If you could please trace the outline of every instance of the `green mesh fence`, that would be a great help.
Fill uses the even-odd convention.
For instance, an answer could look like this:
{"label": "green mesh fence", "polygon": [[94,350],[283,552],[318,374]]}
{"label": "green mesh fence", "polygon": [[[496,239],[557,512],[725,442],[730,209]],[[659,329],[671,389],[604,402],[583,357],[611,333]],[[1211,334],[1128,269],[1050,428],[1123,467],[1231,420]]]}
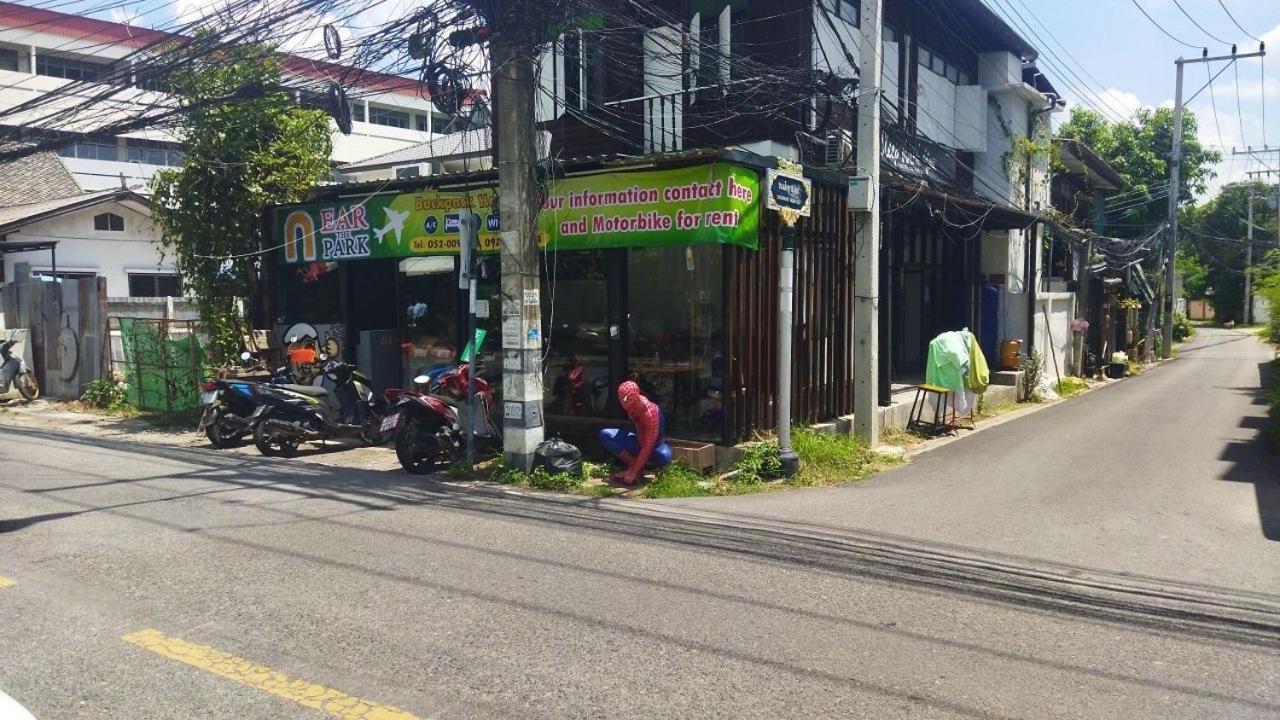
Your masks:
{"label": "green mesh fence", "polygon": [[127,379],[127,396],[129,403],[140,409],[164,412],[174,412],[194,409],[200,407],[199,386],[203,378],[203,352],[196,334],[197,328],[195,322],[132,318],[118,318],[123,354],[123,370]]}

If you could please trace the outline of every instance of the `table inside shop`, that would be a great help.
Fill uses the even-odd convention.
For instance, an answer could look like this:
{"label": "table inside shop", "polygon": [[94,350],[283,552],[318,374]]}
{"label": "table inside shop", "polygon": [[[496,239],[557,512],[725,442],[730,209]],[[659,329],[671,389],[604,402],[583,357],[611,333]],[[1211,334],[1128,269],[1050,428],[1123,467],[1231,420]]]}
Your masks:
{"label": "table inside shop", "polygon": [[667,395],[669,399],[664,410],[672,421],[682,416],[680,409],[683,405],[679,401],[683,399],[694,401],[695,384],[694,380],[704,367],[701,360],[686,361],[636,360],[629,365],[633,373],[647,376],[654,385],[660,397],[656,399],[662,407],[662,396]]}

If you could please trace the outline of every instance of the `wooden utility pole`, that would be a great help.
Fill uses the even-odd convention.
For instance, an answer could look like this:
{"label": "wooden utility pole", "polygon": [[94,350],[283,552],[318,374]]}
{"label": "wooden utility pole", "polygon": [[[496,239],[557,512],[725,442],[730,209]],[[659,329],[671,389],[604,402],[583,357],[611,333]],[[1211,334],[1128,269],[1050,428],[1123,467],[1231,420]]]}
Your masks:
{"label": "wooden utility pole", "polygon": [[855,241],[855,311],[853,332],[855,380],[854,397],[854,434],[869,447],[878,446],[880,433],[878,398],[879,334],[880,188],[880,87],[882,71],[882,18],[883,0],[861,0],[857,154],[858,174],[864,177],[868,187],[869,199],[867,210],[859,213],[861,222]]}
{"label": "wooden utility pole", "polygon": [[508,464],[527,472],[532,468],[534,452],[544,438],[542,368],[541,302],[537,230],[538,195],[535,143],[535,78],[532,51],[517,28],[524,15],[511,7],[512,3],[493,3],[503,11],[490,41],[490,59],[492,68],[496,155],[499,179],[499,203],[501,234],[503,425],[504,458]]}

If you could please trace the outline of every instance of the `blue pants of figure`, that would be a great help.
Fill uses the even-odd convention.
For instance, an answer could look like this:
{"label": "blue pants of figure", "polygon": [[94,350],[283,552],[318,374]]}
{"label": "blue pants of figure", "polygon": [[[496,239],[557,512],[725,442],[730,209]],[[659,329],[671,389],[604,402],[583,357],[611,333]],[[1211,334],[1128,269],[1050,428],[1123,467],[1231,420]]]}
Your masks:
{"label": "blue pants of figure", "polygon": [[[635,432],[617,428],[606,428],[599,431],[598,438],[608,452],[616,457],[624,452],[629,453],[634,458],[640,451],[638,436]],[[672,462],[672,450],[665,442],[659,442],[649,457],[648,466],[664,467]]]}

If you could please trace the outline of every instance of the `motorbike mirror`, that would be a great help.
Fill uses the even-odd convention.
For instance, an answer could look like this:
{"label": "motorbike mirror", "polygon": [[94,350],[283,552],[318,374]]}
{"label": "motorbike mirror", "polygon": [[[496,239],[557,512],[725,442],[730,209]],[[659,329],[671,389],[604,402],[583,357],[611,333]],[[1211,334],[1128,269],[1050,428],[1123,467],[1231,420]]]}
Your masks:
{"label": "motorbike mirror", "polygon": [[240,357],[242,361],[249,362],[252,358],[251,353],[247,351],[241,353]]}
{"label": "motorbike mirror", "polygon": [[430,385],[430,380],[429,376],[425,375],[419,375],[413,378],[413,383],[420,385]]}

